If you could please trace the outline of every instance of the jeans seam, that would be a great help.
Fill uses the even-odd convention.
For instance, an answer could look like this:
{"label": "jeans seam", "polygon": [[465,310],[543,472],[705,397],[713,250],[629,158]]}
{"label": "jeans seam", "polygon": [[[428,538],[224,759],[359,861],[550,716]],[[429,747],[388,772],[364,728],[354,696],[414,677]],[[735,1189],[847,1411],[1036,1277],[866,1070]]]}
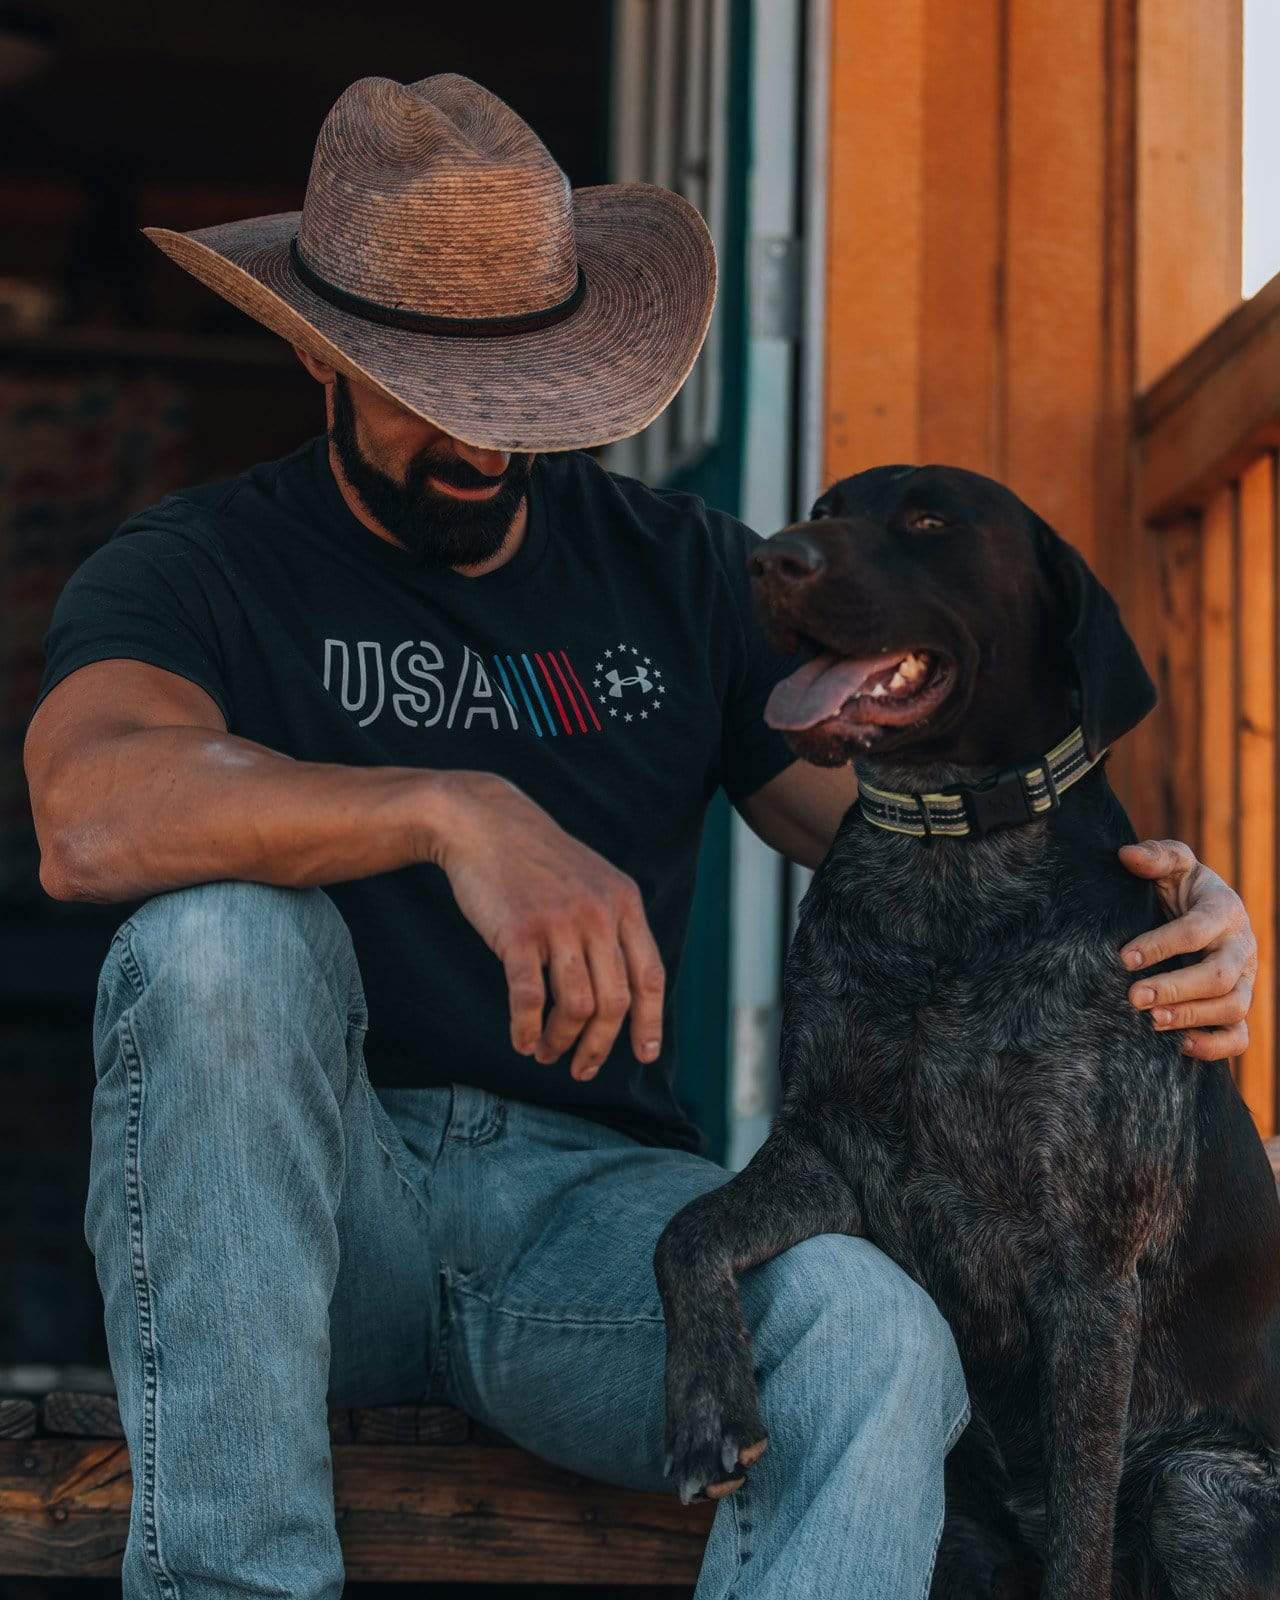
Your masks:
{"label": "jeans seam", "polygon": [[418,1206],[427,1216],[431,1217],[431,1210],[419,1187],[405,1171],[397,1154],[383,1137],[379,1124],[379,1115],[387,1115],[385,1109],[378,1100],[366,1072],[361,1070],[358,1074],[366,1097],[371,1129],[376,1143],[386,1156],[398,1179],[412,1195]]}
{"label": "jeans seam", "polygon": [[735,1540],[737,1555],[737,1564],[726,1595],[726,1600],[738,1600],[738,1586],[746,1563],[752,1553],[751,1544],[754,1524],[743,1508],[749,1507],[749,1482],[728,1497],[734,1520]]}
{"label": "jeans seam", "polygon": [[460,1295],[476,1300],[496,1314],[516,1320],[587,1329],[599,1327],[623,1327],[639,1325],[663,1326],[665,1318],[660,1314],[641,1313],[627,1316],[600,1316],[592,1317],[501,1305],[469,1284],[456,1269],[445,1268],[445,1275],[448,1286]]}
{"label": "jeans seam", "polygon": [[[945,1525],[945,1507],[938,1522],[930,1560],[921,1594],[921,1600],[928,1600],[931,1590]],[[958,1417],[949,1432],[944,1445],[943,1456],[948,1454],[971,1419],[971,1405],[967,1398]]]}
{"label": "jeans seam", "polygon": [[156,1420],[159,1396],[159,1376],[156,1355],[154,1316],[146,1259],[145,1223],[140,1166],[141,1127],[144,1097],[141,1057],[130,1023],[125,1018],[119,1029],[120,1046],[126,1069],[128,1089],[124,1175],[129,1227],[129,1246],[144,1376],[140,1508],[144,1549],[161,1592],[175,1600],[178,1591],[161,1553],[156,1508]]}
{"label": "jeans seam", "polygon": [[471,1131],[459,1131],[447,1130],[446,1137],[450,1141],[474,1147],[479,1147],[495,1141],[504,1133],[507,1119],[506,1102],[495,1097],[490,1105],[486,1107],[485,1118]]}

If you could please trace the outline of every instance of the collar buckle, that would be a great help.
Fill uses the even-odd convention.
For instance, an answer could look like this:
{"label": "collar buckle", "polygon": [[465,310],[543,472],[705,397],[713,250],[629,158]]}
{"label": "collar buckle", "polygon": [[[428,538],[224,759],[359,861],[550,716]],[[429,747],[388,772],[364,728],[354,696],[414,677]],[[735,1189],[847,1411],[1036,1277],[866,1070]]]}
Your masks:
{"label": "collar buckle", "polygon": [[1008,769],[977,785],[961,787],[960,792],[971,833],[978,837],[1005,828],[1029,822],[1058,808],[1058,795],[1051,787],[1052,805],[1043,812],[1035,812],[1031,806],[1022,772],[1018,769]]}

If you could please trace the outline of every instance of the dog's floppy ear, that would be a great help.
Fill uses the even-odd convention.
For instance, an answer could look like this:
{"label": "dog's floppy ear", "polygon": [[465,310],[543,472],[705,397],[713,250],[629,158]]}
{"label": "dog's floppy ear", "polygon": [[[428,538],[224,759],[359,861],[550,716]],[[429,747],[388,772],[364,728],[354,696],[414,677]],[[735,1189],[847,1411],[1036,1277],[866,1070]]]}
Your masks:
{"label": "dog's floppy ear", "polygon": [[1035,533],[1042,562],[1058,597],[1065,626],[1065,641],[1076,679],[1076,709],[1089,756],[1094,757],[1143,720],[1156,704],[1157,691],[1123,623],[1114,599],[1077,551],[1040,518],[1035,518]]}

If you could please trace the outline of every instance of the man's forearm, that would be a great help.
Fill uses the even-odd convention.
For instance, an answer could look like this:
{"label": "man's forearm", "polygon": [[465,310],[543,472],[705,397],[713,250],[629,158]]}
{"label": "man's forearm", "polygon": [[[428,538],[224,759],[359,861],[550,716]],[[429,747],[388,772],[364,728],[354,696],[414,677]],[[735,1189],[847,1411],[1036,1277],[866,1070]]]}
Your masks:
{"label": "man's forearm", "polygon": [[203,728],[180,726],[142,729],[115,735],[83,750],[37,812],[43,886],[53,898],[104,903],[127,900],[198,883],[227,879],[303,887],[359,878],[431,858],[459,786],[484,775],[385,767],[364,768],[297,761],[242,738]]}

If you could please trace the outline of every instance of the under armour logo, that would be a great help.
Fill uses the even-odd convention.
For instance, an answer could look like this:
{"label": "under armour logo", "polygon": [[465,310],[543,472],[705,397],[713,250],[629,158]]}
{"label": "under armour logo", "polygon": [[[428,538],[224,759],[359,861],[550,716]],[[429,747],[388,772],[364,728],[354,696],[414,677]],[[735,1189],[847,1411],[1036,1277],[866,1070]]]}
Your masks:
{"label": "under armour logo", "polygon": [[[591,686],[601,698],[600,705],[611,723],[619,727],[646,722],[657,716],[665,703],[668,687],[662,669],[638,647],[620,641],[602,649],[592,669]],[[628,697],[622,691],[637,686],[641,695]]]}
{"label": "under armour logo", "polygon": [[623,676],[614,668],[604,674],[611,686],[608,692],[609,696],[616,699],[621,697],[623,688],[638,684],[643,693],[650,693],[653,688],[647,669],[643,666],[637,666],[636,672],[630,676]]}

